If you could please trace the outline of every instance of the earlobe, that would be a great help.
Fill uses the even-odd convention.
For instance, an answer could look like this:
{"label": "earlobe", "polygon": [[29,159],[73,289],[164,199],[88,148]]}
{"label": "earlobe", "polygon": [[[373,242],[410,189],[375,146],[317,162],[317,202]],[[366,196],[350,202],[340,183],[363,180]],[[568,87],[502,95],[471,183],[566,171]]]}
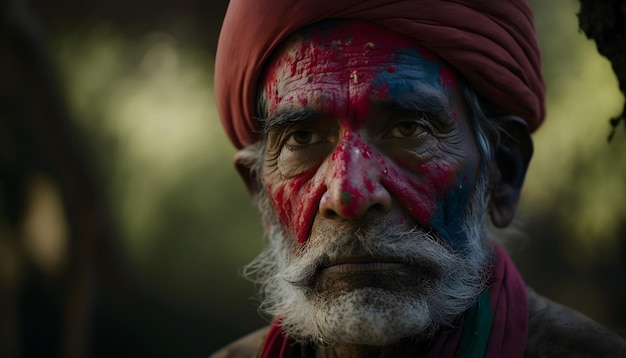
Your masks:
{"label": "earlobe", "polygon": [[260,190],[259,178],[258,177],[260,161],[259,160],[261,148],[256,144],[254,144],[238,151],[234,157],[234,164],[239,174],[244,181],[250,195],[254,197]]}
{"label": "earlobe", "polygon": [[507,226],[513,219],[518,206],[526,172],[533,153],[533,144],[527,124],[520,117],[498,118],[504,130],[495,149],[495,159],[492,165],[490,208],[490,215],[494,225],[501,228]]}

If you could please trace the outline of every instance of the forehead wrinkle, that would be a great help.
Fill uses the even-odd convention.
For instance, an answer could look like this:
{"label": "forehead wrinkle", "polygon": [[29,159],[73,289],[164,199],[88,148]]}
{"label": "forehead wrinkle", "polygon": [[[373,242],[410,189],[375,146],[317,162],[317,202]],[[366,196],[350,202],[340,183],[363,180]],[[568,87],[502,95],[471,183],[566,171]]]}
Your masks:
{"label": "forehead wrinkle", "polygon": [[[359,76],[359,80],[363,79],[362,74],[366,73],[363,84],[367,83],[368,72],[374,74],[372,85],[376,88],[384,88],[396,108],[422,111],[445,115],[451,113],[447,97],[436,93],[441,91],[439,71],[442,64],[435,59],[425,58],[417,48],[407,47],[409,43],[399,43],[383,41],[379,38],[375,42],[353,43],[354,34],[347,36],[342,31],[338,34],[321,32],[325,35],[309,37],[298,33],[274,55],[271,67],[274,78],[273,86],[277,98],[269,100],[274,93],[267,93],[267,86],[263,91],[264,100],[274,106],[264,113],[275,112],[281,107],[297,106],[299,100],[303,106],[313,106],[315,110],[321,114],[347,116],[352,104],[344,99],[350,97],[352,73]],[[265,128],[269,129],[295,122],[301,114],[272,113],[265,121]],[[371,104],[376,105],[378,98],[370,97]],[[331,99],[336,95],[342,99],[336,102]],[[407,93],[412,96],[417,98],[407,98]],[[337,63],[344,63],[340,68]]]}

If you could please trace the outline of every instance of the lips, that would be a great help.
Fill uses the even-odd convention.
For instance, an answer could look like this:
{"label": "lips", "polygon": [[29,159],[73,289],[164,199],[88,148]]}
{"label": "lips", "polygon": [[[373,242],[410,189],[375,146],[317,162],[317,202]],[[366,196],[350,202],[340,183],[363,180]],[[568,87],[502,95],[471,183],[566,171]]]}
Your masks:
{"label": "lips", "polygon": [[320,274],[343,274],[356,273],[377,272],[397,270],[401,269],[407,265],[396,258],[378,258],[367,255],[359,255],[339,258],[332,260],[327,264],[321,266],[320,270]]}
{"label": "lips", "polygon": [[328,267],[323,270],[326,274],[339,273],[350,273],[365,272],[369,271],[374,272],[389,270],[396,270],[401,269],[404,265],[399,263],[379,262],[372,262],[370,263],[350,263],[335,265]]}
{"label": "lips", "polygon": [[428,292],[434,286],[433,281],[440,279],[433,268],[427,264],[423,265],[406,262],[398,258],[380,257],[374,257],[370,255],[357,255],[340,257],[333,259],[328,259],[318,267],[316,272],[306,284],[308,294],[321,299],[329,299],[338,297],[347,292],[365,288],[376,288],[391,292],[405,292],[409,290],[416,295],[422,295]]}

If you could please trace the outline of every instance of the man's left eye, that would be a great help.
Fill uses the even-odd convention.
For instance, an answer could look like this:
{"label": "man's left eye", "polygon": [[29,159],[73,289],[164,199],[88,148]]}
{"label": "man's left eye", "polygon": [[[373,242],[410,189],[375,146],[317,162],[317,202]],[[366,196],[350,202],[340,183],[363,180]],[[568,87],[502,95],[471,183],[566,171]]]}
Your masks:
{"label": "man's left eye", "polygon": [[393,127],[389,133],[389,137],[400,138],[405,138],[416,137],[420,135],[425,132],[424,128],[416,121],[403,121],[398,123]]}
{"label": "man's left eye", "polygon": [[299,146],[313,144],[317,143],[321,141],[321,137],[313,132],[304,130],[300,130],[291,134],[288,139],[286,144],[292,146]]}

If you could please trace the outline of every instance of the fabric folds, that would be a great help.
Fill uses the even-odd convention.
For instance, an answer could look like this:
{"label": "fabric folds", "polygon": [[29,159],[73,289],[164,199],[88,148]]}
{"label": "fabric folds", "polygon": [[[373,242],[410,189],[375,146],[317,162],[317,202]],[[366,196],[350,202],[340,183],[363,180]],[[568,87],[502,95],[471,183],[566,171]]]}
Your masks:
{"label": "fabric folds", "polygon": [[507,114],[519,116],[527,122],[531,130],[538,128],[545,116],[545,91],[541,69],[539,49],[536,38],[531,10],[525,0],[297,0],[231,0],[223,24],[217,49],[215,73],[215,94],[222,123],[232,142],[238,149],[252,144],[259,139],[259,125],[255,106],[260,76],[265,63],[275,48],[287,37],[300,28],[327,19],[356,19],[374,22],[415,39],[423,46],[433,51],[458,70],[478,92],[490,100]]}

